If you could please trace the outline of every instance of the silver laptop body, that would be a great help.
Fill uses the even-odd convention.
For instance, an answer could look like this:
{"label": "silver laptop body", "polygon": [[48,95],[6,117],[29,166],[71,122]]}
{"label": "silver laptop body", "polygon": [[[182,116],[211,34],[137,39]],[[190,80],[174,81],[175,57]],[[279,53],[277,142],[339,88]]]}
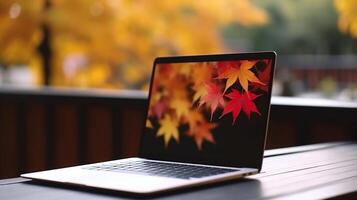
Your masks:
{"label": "silver laptop body", "polygon": [[272,81],[276,54],[271,52],[190,56],[168,57],[155,58],[149,95],[147,119],[141,139],[140,156],[136,157],[78,166],[24,174],[20,176],[27,178],[45,181],[113,190],[146,195],[194,186],[231,180],[258,173],[261,169],[269,116]]}

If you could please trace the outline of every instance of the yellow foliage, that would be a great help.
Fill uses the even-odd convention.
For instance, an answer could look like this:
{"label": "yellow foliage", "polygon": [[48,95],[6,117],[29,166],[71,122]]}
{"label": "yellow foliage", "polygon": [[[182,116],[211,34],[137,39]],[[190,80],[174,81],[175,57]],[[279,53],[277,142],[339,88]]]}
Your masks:
{"label": "yellow foliage", "polygon": [[41,29],[42,17],[43,0],[36,0],[32,1],[24,0],[4,0],[0,2],[0,63],[5,65],[12,64],[29,64],[35,57],[36,51],[42,37]]}
{"label": "yellow foliage", "polygon": [[335,0],[335,5],[337,10],[339,14],[339,18],[338,25],[339,29],[343,32],[349,32],[353,37],[357,37],[357,1],[355,0]]}
{"label": "yellow foliage", "polygon": [[32,73],[34,76],[34,83],[32,84],[38,85],[42,85],[44,80],[43,79],[43,74],[41,66],[42,66],[42,61],[39,55],[37,54],[32,57],[31,57],[29,65],[30,68],[33,73]]}
{"label": "yellow foliage", "polygon": [[[44,23],[50,27],[51,35],[51,47],[53,51],[52,66],[52,77],[51,84],[59,86],[95,87],[118,88],[122,87],[133,88],[146,88],[151,72],[152,62],[155,57],[168,55],[212,53],[226,51],[220,36],[219,28],[233,22],[239,23],[246,26],[263,24],[267,22],[268,18],[266,13],[258,7],[254,6],[251,0],[195,0],[158,1],[106,0],[49,0],[50,4],[49,8],[44,9],[44,0],[16,0],[6,0],[0,2],[0,63],[28,63],[33,59],[42,36],[41,29]],[[20,15],[16,16],[16,5],[20,5],[21,9]],[[9,13],[11,9],[15,10],[12,17]]]}

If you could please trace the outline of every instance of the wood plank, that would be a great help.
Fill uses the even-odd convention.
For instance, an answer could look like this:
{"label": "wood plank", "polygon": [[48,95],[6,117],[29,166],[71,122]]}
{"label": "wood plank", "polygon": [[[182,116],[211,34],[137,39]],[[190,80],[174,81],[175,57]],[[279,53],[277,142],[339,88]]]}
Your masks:
{"label": "wood plank", "polygon": [[357,170],[354,165],[354,169],[349,169],[347,172],[342,169],[335,174],[331,174],[328,172],[311,174],[309,177],[304,177],[299,179],[289,180],[281,180],[277,182],[271,183],[273,182],[263,183],[264,189],[266,191],[266,195],[270,197],[274,197],[298,192],[303,191],[314,188],[321,187],[326,185],[335,183],[337,181],[341,181],[353,177],[357,177]]}
{"label": "wood plank", "polygon": [[79,164],[78,139],[79,141],[78,130],[79,132],[78,123],[78,119],[75,105],[69,104],[60,104],[54,107],[54,133],[47,133],[50,134],[54,134],[54,164],[55,168],[72,166]]}
{"label": "wood plank", "polygon": [[265,158],[265,173],[253,176],[253,178],[257,178],[261,182],[266,195],[270,198],[274,198],[297,193],[333,184],[339,181],[343,181],[352,177],[357,177],[357,144],[348,144],[341,146],[333,146],[326,149],[322,149],[310,152],[299,153],[274,157]]}
{"label": "wood plank", "polygon": [[292,171],[307,169],[313,167],[322,166],[349,160],[353,159],[357,157],[357,148],[355,147],[347,150],[345,149],[334,149],[337,151],[326,150],[322,151],[310,152],[302,153],[294,155],[288,155],[268,158],[264,160],[263,168],[261,173],[254,176],[259,177],[268,176],[291,172]]}
{"label": "wood plank", "polygon": [[295,200],[302,199],[306,200],[311,199],[327,199],[331,198],[342,199],[356,199],[356,193],[357,177],[353,177],[346,179],[325,185],[321,187],[313,188],[303,191],[301,191],[297,193],[291,193],[287,195],[281,196],[278,198],[275,199],[277,200],[283,199],[286,200]]}
{"label": "wood plank", "polygon": [[338,146],[347,145],[345,144],[350,142],[331,142],[327,143],[317,144],[298,146],[282,148],[267,150],[264,151],[264,155],[265,159],[267,157],[282,155],[288,154],[299,153],[304,152],[311,151],[328,148],[336,146]]}
{"label": "wood plank", "polygon": [[0,179],[3,178],[17,177],[20,173],[20,166],[19,159],[20,153],[18,147],[18,137],[17,133],[18,131],[17,122],[17,118],[16,103],[2,102],[0,106]]}
{"label": "wood plank", "polygon": [[88,119],[87,137],[88,139],[86,148],[87,156],[87,162],[91,163],[109,160],[111,159],[113,154],[112,139],[112,114],[109,107],[94,105],[88,108]]}
{"label": "wood plank", "polygon": [[[357,162],[357,158],[355,158],[350,160],[337,163],[330,164],[321,166],[312,167],[301,170],[292,171],[288,173],[284,173],[272,176],[264,176],[259,178],[259,180],[270,181],[276,181],[288,179],[293,178],[295,178],[299,176],[303,176],[315,173],[318,173],[323,171],[336,170],[339,168],[350,168],[348,167],[356,168]],[[329,171],[332,173],[333,173],[333,171]]]}
{"label": "wood plank", "polygon": [[120,146],[121,150],[120,150],[122,158],[126,157],[130,157],[137,156],[140,144],[140,139],[142,131],[143,133],[144,119],[144,114],[143,110],[135,109],[126,109],[121,112],[121,122],[114,122],[117,123],[121,123],[121,132],[119,133],[113,133],[116,134],[120,134],[120,141],[117,141]]}
{"label": "wood plank", "polygon": [[46,147],[47,145],[45,127],[45,110],[44,106],[38,103],[28,104],[27,111],[23,114],[27,115],[25,117],[26,121],[25,128],[26,132],[25,139],[26,143],[25,148],[25,168],[24,172],[31,172],[45,170],[47,166],[47,162],[46,161],[47,157],[46,155],[47,151]]}

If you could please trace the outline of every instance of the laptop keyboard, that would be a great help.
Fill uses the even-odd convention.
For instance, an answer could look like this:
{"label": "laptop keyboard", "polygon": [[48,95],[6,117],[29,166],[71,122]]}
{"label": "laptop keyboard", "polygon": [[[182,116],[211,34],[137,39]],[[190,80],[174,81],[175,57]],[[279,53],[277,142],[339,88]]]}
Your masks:
{"label": "laptop keyboard", "polygon": [[130,173],[141,174],[146,175],[166,177],[185,179],[196,178],[200,178],[208,176],[216,175],[230,172],[239,171],[238,169],[229,169],[214,167],[198,166],[176,163],[167,163],[159,162],[144,160],[136,160],[134,161],[130,161],[119,163],[110,163],[102,164],[87,166],[83,167],[83,169],[104,171],[108,171]]}

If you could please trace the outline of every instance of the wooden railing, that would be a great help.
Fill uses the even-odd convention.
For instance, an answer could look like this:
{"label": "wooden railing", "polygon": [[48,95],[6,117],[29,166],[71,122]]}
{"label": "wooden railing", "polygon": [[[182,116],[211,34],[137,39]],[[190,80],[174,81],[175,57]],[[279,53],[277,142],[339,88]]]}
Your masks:
{"label": "wooden railing", "polygon": [[129,91],[115,92],[43,89],[35,90],[2,89],[0,93],[0,159],[1,163],[0,177],[14,177],[24,172],[55,168],[112,159],[136,154],[141,128],[144,122],[144,116],[146,104],[146,93]]}
{"label": "wooden railing", "polygon": [[[147,101],[147,93],[138,91],[110,91],[53,89],[49,88],[31,89],[0,88],[0,178],[16,177],[21,173],[62,167],[120,158],[137,155],[139,146],[139,138],[143,127]],[[311,100],[308,104],[301,104],[301,100],[294,98],[281,98],[275,97],[272,101],[271,115],[268,134],[267,149],[314,143],[341,140],[352,140],[357,138],[357,125],[356,121],[357,109],[356,104],[334,104],[329,102],[324,105],[319,102],[314,104]]]}

